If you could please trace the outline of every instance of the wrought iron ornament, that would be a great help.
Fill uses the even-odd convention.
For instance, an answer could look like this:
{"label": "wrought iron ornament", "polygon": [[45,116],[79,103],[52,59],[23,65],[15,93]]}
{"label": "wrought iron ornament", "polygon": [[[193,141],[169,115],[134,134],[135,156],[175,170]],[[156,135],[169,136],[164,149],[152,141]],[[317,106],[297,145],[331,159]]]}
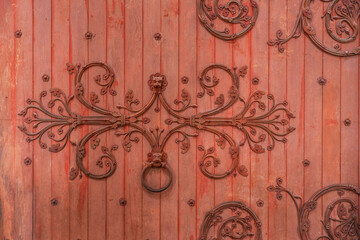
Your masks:
{"label": "wrought iron ornament", "polygon": [[[181,145],[181,153],[185,154],[190,148],[189,138],[198,136],[198,132],[188,133],[183,129],[186,127],[211,133],[216,136],[217,145],[223,150],[229,144],[229,153],[232,160],[231,167],[223,172],[210,171],[209,167],[216,168],[221,162],[215,152],[215,147],[206,148],[198,145],[198,150],[203,151],[203,156],[199,164],[201,172],[212,179],[224,178],[237,170],[243,176],[247,176],[247,170],[245,166],[239,166],[239,147],[247,143],[251,150],[257,153],[265,153],[265,144],[267,150],[271,151],[277,141],[284,143],[288,140],[284,137],[296,129],[288,125],[290,119],[295,117],[286,107],[288,102],[275,103],[274,96],[269,93],[265,99],[270,104],[268,108],[263,100],[265,93],[261,91],[254,92],[246,99],[239,96],[239,77],[245,77],[247,67],[231,69],[223,65],[216,64],[206,67],[203,71],[199,80],[201,91],[197,94],[198,98],[215,95],[214,89],[221,81],[215,76],[210,76],[211,70],[224,71],[231,79],[231,86],[228,93],[228,99],[222,94],[216,97],[214,109],[188,116],[182,114],[190,108],[197,108],[197,105],[192,103],[192,98],[184,88],[181,93],[181,98],[174,101],[174,107],[169,103],[163,94],[167,87],[168,82],[165,76],[158,73],[151,75],[148,81],[148,86],[152,92],[150,99],[140,109],[135,109],[133,105],[139,105],[140,101],[136,99],[131,89],[125,95],[125,105],[119,105],[116,110],[109,110],[99,106],[100,98],[92,89],[86,94],[83,76],[91,68],[102,68],[106,74],[96,76],[94,80],[95,84],[100,87],[100,95],[109,94],[114,97],[117,93],[113,88],[115,75],[111,67],[103,62],[94,62],[84,66],[68,64],[67,68],[70,74],[74,74],[75,94],[69,97],[59,88],[50,89],[51,98],[45,105],[44,100],[48,94],[47,90],[40,93],[40,100],[27,100],[28,106],[18,114],[25,117],[24,122],[32,127],[32,131],[27,130],[26,126],[19,126],[20,130],[26,134],[28,143],[37,139],[41,147],[52,152],[58,152],[64,149],[68,141],[76,147],[76,161],[77,167],[70,169],[70,179],[74,179],[82,173],[91,178],[98,179],[107,178],[113,174],[117,166],[113,152],[119,148],[117,144],[109,148],[102,145],[102,156],[95,162],[99,169],[106,169],[105,173],[90,172],[83,163],[86,152],[86,144],[90,143],[91,149],[96,149],[100,144],[100,135],[113,130],[116,136],[123,138],[122,145],[125,151],[130,152],[133,144],[139,141],[138,135],[142,135],[150,145],[152,149],[147,155],[147,163],[142,172],[142,185],[151,192],[162,192],[170,186],[172,179],[171,171],[168,167],[168,155],[164,149],[167,142],[173,135],[177,136],[174,141]],[[144,127],[152,121],[144,115],[153,105],[155,112],[160,112],[160,105],[172,116],[165,120],[165,124],[169,125],[170,129],[166,132],[163,128],[157,127],[148,129]],[[157,190],[147,184],[146,175],[155,168],[161,168],[169,173],[169,182]],[[80,141],[76,143],[70,139],[72,132],[83,125],[90,125],[98,128],[87,133]],[[236,128],[243,133],[243,139],[238,143],[227,133],[217,129],[216,126],[230,126]],[[236,103],[243,104],[242,110],[232,117],[215,117],[231,107]],[[71,110],[71,102],[75,98],[93,114],[82,115]],[[49,148],[43,140],[44,135],[48,137],[53,143]],[[119,110],[123,110],[129,114],[123,114]]]}
{"label": "wrought iron ornament", "polygon": [[360,46],[350,49],[342,49],[346,43],[356,42],[358,38],[359,32],[360,2],[360,0],[317,0],[329,4],[327,4],[325,12],[323,16],[325,23],[325,27],[327,32],[336,43],[332,46],[330,46],[321,41],[318,36],[321,38],[322,33],[317,33],[313,21],[312,5],[316,2],[313,0],[302,0],[300,10],[294,27],[289,36],[283,37],[283,33],[282,30],[278,30],[276,34],[276,39],[268,41],[269,46],[277,46],[280,52],[284,52],[284,44],[293,38],[298,38],[303,30],[314,44],[323,51],[333,55],[342,57],[356,55],[360,55]]}
{"label": "wrought iron ornament", "polygon": [[[262,240],[261,226],[262,225],[260,220],[254,211],[248,207],[242,202],[226,202],[217,206],[206,214],[200,230],[200,240],[210,240],[241,239]],[[212,229],[215,229],[214,237],[212,234]]]}
{"label": "wrought iron ornament", "polygon": [[[219,3],[219,0],[199,0],[198,12],[198,16],[201,24],[213,35],[218,38],[225,40],[233,40],[242,36],[246,34],[254,26],[257,19],[259,10],[257,3],[253,0],[227,0],[222,2],[224,3]],[[218,30],[215,25],[223,25],[225,24],[233,24],[242,28],[239,32],[230,29],[234,28],[230,25],[227,27],[222,27],[223,29]],[[223,23],[217,24],[219,20]]]}
{"label": "wrought iron ornament", "polygon": [[[315,193],[307,202],[303,203],[301,197],[295,195],[289,190],[282,186],[283,180],[278,177],[276,186],[269,186],[267,191],[275,192],[278,200],[283,198],[282,193],[284,192],[290,196],[296,207],[298,218],[298,229],[301,240],[318,240],[322,239],[335,240],[356,240],[360,238],[360,224],[358,200],[352,200],[357,199],[360,194],[360,188],[353,185],[342,185],[344,184],[333,185],[323,188]],[[333,192],[337,192],[338,198],[329,203],[325,211],[324,217],[321,221],[322,224],[326,233],[325,235],[317,236],[311,236],[310,232],[311,222],[309,218],[311,214],[316,208],[318,204],[322,204],[322,200],[325,195],[329,195]],[[345,193],[356,195],[353,199],[349,197],[344,196]]]}

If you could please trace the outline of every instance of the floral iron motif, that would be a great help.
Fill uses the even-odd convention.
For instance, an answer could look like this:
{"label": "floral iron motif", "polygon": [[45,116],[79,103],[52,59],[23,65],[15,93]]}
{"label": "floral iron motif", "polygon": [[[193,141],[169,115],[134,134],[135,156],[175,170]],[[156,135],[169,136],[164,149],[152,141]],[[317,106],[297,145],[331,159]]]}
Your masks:
{"label": "floral iron motif", "polygon": [[[270,104],[268,110],[262,99],[265,93],[261,91],[256,91],[246,100],[239,96],[239,75],[243,77],[246,75],[246,67],[231,69],[225,66],[217,64],[211,65],[204,69],[199,80],[201,91],[197,94],[198,98],[215,95],[214,88],[219,84],[220,80],[214,76],[210,77],[209,72],[213,70],[224,71],[232,78],[228,101],[222,93],[217,97],[215,102],[216,108],[189,116],[182,115],[182,113],[191,108],[197,108],[187,91],[183,88],[180,99],[176,99],[173,103],[179,107],[172,107],[163,94],[168,84],[165,76],[158,73],[151,75],[148,81],[148,85],[153,94],[145,105],[139,109],[134,109],[134,105],[139,105],[140,101],[135,99],[134,92],[130,90],[125,94],[125,106],[118,105],[116,110],[108,110],[99,106],[100,99],[98,95],[90,89],[87,95],[86,87],[82,81],[85,73],[91,68],[102,68],[106,74],[96,76],[94,80],[96,85],[101,87],[100,95],[109,94],[114,97],[117,93],[113,88],[115,77],[114,72],[110,66],[101,62],[94,62],[84,66],[68,64],[67,68],[70,74],[74,74],[75,94],[69,97],[59,88],[50,89],[51,98],[45,106],[44,99],[47,95],[46,91],[41,92],[39,101],[27,99],[28,106],[18,114],[25,117],[24,122],[32,127],[32,131],[28,131],[26,126],[19,126],[20,130],[26,134],[28,143],[37,139],[41,147],[52,152],[60,152],[69,142],[76,147],[76,161],[77,167],[70,169],[70,179],[74,179],[82,173],[91,178],[98,179],[106,178],[113,174],[117,165],[113,152],[118,149],[118,144],[109,148],[101,147],[103,155],[95,162],[100,169],[106,169],[105,173],[98,174],[90,171],[84,166],[83,162],[86,152],[86,144],[90,143],[91,149],[96,149],[100,144],[100,135],[113,130],[115,135],[123,138],[122,145],[125,151],[130,152],[133,144],[140,140],[136,135],[142,135],[150,145],[153,150],[147,154],[147,163],[142,172],[142,183],[145,188],[153,192],[162,192],[170,186],[172,179],[172,174],[167,165],[168,156],[164,150],[165,145],[174,134],[179,135],[174,141],[181,145],[181,153],[185,154],[190,148],[189,137],[197,137],[198,133],[186,133],[184,127],[210,132],[217,137],[216,141],[218,146],[223,150],[229,143],[229,151],[232,161],[231,168],[219,174],[208,170],[210,166],[217,167],[220,161],[215,154],[215,148],[206,149],[202,146],[198,146],[199,150],[204,151],[204,155],[200,163],[200,169],[207,176],[211,178],[224,178],[237,170],[242,175],[247,176],[247,170],[245,166],[239,166],[239,147],[248,144],[252,151],[256,153],[262,153],[266,150],[262,145],[267,143],[267,150],[273,150],[276,141],[286,143],[286,135],[295,130],[282,115],[286,115],[288,119],[295,118],[286,108],[287,102],[275,103],[273,95],[268,94],[267,99]],[[155,112],[160,112],[160,105],[172,116],[164,121],[169,126],[168,132],[159,127],[147,129],[143,126],[149,124],[151,120],[143,115],[154,105]],[[168,172],[170,177],[166,185],[158,189],[150,187],[145,180],[148,172],[155,168],[160,168]],[[245,137],[238,145],[228,133],[218,130],[215,126],[233,126],[242,132]],[[77,143],[73,142],[70,137],[73,131],[83,125],[98,127],[88,133]],[[240,112],[231,117],[218,117],[214,116],[232,107],[236,102],[240,102],[244,107]],[[74,98],[94,114],[84,115],[72,111],[70,105]],[[44,135],[48,137],[53,143],[49,148],[43,140]],[[120,109],[128,113],[128,114],[121,113]],[[33,109],[32,115],[28,112]]]}
{"label": "floral iron motif", "polygon": [[312,0],[302,0],[301,7],[294,27],[289,36],[283,37],[283,34],[282,30],[278,30],[276,34],[276,39],[268,41],[268,45],[273,46],[277,46],[280,52],[284,52],[284,44],[293,38],[298,38],[301,34],[302,30],[304,31],[316,46],[326,53],[342,57],[351,56],[360,54],[360,45],[353,49],[343,50],[342,45],[352,42],[357,42],[354,40],[358,39],[359,31],[360,5],[360,0],[317,0],[328,4],[323,16],[325,23],[325,27],[329,35],[335,42],[333,46],[329,46],[319,39],[317,32],[313,22],[313,13],[310,6],[316,1]]}
{"label": "floral iron motif", "polygon": [[[257,19],[259,10],[257,3],[253,0],[226,0],[226,3],[222,4],[219,4],[219,0],[199,0],[198,15],[200,21],[203,26],[213,35],[218,38],[225,40],[233,40],[240,37],[244,35],[254,26]],[[239,32],[232,32],[229,27],[226,27],[222,30],[217,30],[215,27],[216,20],[220,20],[226,24],[237,24],[241,26],[242,30]]]}
{"label": "floral iron motif", "polygon": [[[357,199],[360,194],[360,189],[358,186],[341,184],[328,186],[316,192],[307,202],[303,203],[301,197],[295,195],[289,190],[282,186],[283,180],[278,177],[276,186],[269,186],[267,191],[275,192],[278,200],[283,198],[282,193],[284,192],[290,196],[296,207],[298,219],[298,229],[301,240],[318,240],[322,239],[335,240],[355,240],[360,238],[360,223],[358,202],[349,197],[344,197],[344,193],[355,194],[354,199]],[[324,196],[332,192],[337,192],[339,198],[334,200],[327,205],[323,219],[321,222],[327,235],[316,236],[318,237],[312,237],[310,233],[310,228],[311,222],[309,218],[311,214],[321,202]]]}
{"label": "floral iron motif", "polygon": [[[200,230],[200,240],[210,240],[217,239],[215,240],[236,239],[247,239],[260,240],[262,239],[261,228],[261,221],[253,210],[248,207],[242,202],[237,202],[226,202],[221,204],[217,206],[206,214]],[[216,229],[213,237],[211,233],[211,229]]]}

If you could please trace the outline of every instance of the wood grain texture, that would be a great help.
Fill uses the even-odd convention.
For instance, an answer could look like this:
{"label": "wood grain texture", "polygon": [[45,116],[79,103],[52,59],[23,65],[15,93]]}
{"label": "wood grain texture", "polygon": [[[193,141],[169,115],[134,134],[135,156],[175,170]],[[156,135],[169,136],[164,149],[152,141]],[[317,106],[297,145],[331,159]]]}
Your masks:
{"label": "wood grain texture", "polygon": [[[187,240],[198,240],[200,227],[207,212],[224,201],[243,201],[254,210],[262,222],[263,239],[272,240],[298,239],[296,214],[290,197],[279,201],[265,190],[267,186],[274,183],[277,177],[283,177],[285,186],[306,200],[320,188],[336,183],[359,184],[359,149],[360,86],[359,57],[339,58],[321,52],[305,34],[286,43],[284,54],[266,44],[269,38],[273,38],[278,29],[283,29],[285,34],[291,31],[298,13],[299,3],[291,0],[257,1],[260,11],[255,27],[243,37],[232,41],[225,41],[215,38],[200,24],[197,14],[197,1],[193,0],[71,0],[33,1],[3,0],[0,4],[0,81],[0,239],[43,240],[62,239]],[[150,75],[158,72],[166,76],[168,85],[164,94],[171,105],[176,107],[173,100],[181,98],[182,89],[186,89],[198,107],[183,113],[189,115],[211,109],[215,106],[216,96],[222,93],[226,96],[230,85],[228,75],[219,70],[211,72],[221,79],[214,96],[195,97],[200,90],[199,79],[202,70],[210,64],[219,63],[230,67],[248,65],[248,75],[240,80],[240,95],[245,98],[258,89],[273,94],[277,102],[288,100],[288,107],[297,117],[290,122],[297,130],[289,135],[287,144],[278,143],[272,152],[256,154],[246,145],[240,148],[240,164],[247,167],[249,176],[232,175],[220,180],[209,179],[200,172],[199,163],[203,154],[196,146],[202,145],[206,148],[217,147],[214,135],[200,130],[198,138],[190,138],[190,149],[184,155],[176,142],[177,134],[170,138],[165,148],[168,155],[168,165],[173,173],[172,187],[160,194],[150,193],[142,187],[140,176],[151,148],[146,140],[139,136],[140,142],[133,143],[130,153],[122,148],[122,138],[115,136],[113,131],[101,136],[101,145],[120,145],[114,154],[117,160],[117,169],[113,176],[104,180],[89,179],[85,176],[69,181],[69,170],[76,165],[76,148],[69,144],[58,154],[41,149],[37,141],[28,144],[24,135],[16,127],[23,124],[23,118],[17,114],[26,104],[26,98],[38,98],[43,90],[59,86],[68,96],[74,93],[73,77],[66,70],[66,62],[85,64],[94,61],[107,62],[115,70],[117,96],[99,96],[102,106],[116,111],[116,105],[124,105],[126,91],[131,90],[141,103],[133,108],[139,108],[147,102],[152,93],[147,85]],[[167,130],[172,127],[163,123],[170,115],[163,109],[157,114],[152,107],[144,116],[150,118],[151,122],[142,126],[147,129],[158,126]],[[102,150],[87,148],[88,153],[83,164],[92,171],[101,171],[95,163]],[[335,44],[323,26],[323,19],[314,17],[314,22],[319,38],[329,45]],[[93,79],[99,72],[97,68],[85,74],[86,95],[99,90]],[[159,187],[165,184],[167,177],[163,172],[155,170],[148,175],[150,186]],[[334,193],[326,196],[312,214],[314,218],[321,219],[328,203],[338,195]],[[216,149],[216,154],[221,160],[221,165],[213,173],[227,168],[231,160],[226,149]],[[239,143],[244,137],[239,130],[219,126]],[[72,140],[77,141],[95,127],[83,127],[72,133]],[[85,115],[94,114],[75,100],[70,109]],[[321,16],[327,4],[314,1],[313,16]],[[320,235],[324,231],[320,221],[312,221],[311,233]],[[242,105],[238,103],[221,115],[230,117],[242,109]],[[328,82],[321,87],[318,82],[320,76]],[[22,30],[21,38],[13,37],[16,30]],[[23,163],[27,156],[32,160],[31,166]],[[47,83],[41,79],[47,73],[51,78]],[[85,32],[94,33],[91,39],[85,39]],[[219,22],[218,28],[223,30],[228,24]],[[128,202],[122,207],[118,201],[123,198]],[[344,126],[345,119],[351,120],[351,126]],[[59,202],[55,207],[50,204],[53,198]],[[303,162],[306,158],[311,164],[304,168]],[[251,83],[252,78],[260,79],[257,85]],[[240,30],[241,26],[231,26],[232,31]],[[190,199],[195,200],[194,207],[187,204]],[[161,33],[161,40],[154,39],[156,33]],[[181,82],[182,76],[189,79],[188,83]],[[186,133],[194,133],[195,129],[187,128]],[[258,200],[264,201],[264,206],[258,207]],[[359,41],[350,44],[357,46]]]}
{"label": "wood grain texture", "polygon": [[[40,148],[39,144],[34,144],[34,200],[33,204],[34,208],[33,239],[51,239],[51,207],[50,202],[52,197],[51,192],[52,181],[51,178],[51,168],[52,160],[51,153]],[[34,58],[33,62],[34,76],[34,98],[38,98],[41,92],[52,87],[52,82],[44,83],[41,79],[44,73],[52,77],[51,72],[52,67],[51,56],[51,41],[52,37],[51,26],[52,17],[51,2],[49,1],[45,2],[38,0],[33,3],[33,15],[34,29],[33,34],[34,44],[33,48]],[[23,96],[26,100],[29,96]]]}
{"label": "wood grain texture", "polygon": [[[76,0],[72,0],[70,3],[70,32],[69,30],[70,38],[70,47],[69,45],[70,57],[69,62],[82,64],[83,65],[88,62],[88,42],[85,38],[85,34],[88,30],[88,1],[84,0],[80,1]],[[69,195],[70,197],[70,215],[69,226],[70,230],[69,239],[88,239],[88,178],[83,178],[81,179],[76,179],[70,183]],[[74,112],[79,112],[85,115],[89,115],[89,111],[84,107],[79,104],[73,104],[72,108]],[[70,168],[76,166],[76,152],[75,147],[70,147]],[[73,139],[79,139],[87,133],[89,127],[85,127],[80,130],[73,133]],[[76,90],[72,81],[70,87],[72,93]],[[85,157],[84,162],[86,166],[88,157]],[[74,80],[73,75],[70,81]]]}

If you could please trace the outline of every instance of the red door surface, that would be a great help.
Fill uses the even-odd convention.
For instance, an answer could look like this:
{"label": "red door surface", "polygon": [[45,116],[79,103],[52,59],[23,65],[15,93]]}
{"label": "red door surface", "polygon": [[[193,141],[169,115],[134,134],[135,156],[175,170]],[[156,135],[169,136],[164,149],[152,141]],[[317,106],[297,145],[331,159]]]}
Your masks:
{"label": "red door surface", "polygon": [[106,239],[175,240],[226,240],[230,239],[263,240],[351,240],[360,239],[359,210],[359,53],[360,0],[52,0],[1,0],[0,5],[0,77],[1,103],[0,150],[0,238],[10,240],[47,239],[96,240]]}

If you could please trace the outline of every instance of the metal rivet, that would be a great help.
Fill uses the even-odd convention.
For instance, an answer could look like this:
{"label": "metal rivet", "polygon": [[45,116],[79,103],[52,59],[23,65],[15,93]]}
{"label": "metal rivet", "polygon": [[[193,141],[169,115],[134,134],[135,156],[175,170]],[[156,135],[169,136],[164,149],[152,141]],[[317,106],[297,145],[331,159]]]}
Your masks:
{"label": "metal rivet", "polygon": [[322,77],[319,77],[318,79],[318,83],[321,85],[325,85],[327,82],[327,80]]}
{"label": "metal rivet", "polygon": [[256,202],[256,203],[258,207],[263,207],[264,205],[264,201],[260,199]]}
{"label": "metal rivet", "polygon": [[181,79],[181,81],[183,84],[187,84],[189,82],[189,78],[185,76],[184,75]]}
{"label": "metal rivet", "polygon": [[259,79],[255,77],[255,78],[252,79],[252,84],[254,85],[258,85],[259,83]]}
{"label": "metal rivet", "polygon": [[187,202],[190,207],[196,206],[195,205],[195,200],[191,199]]}
{"label": "metal rivet", "polygon": [[335,50],[340,50],[341,46],[339,44],[335,44],[334,47]]}
{"label": "metal rivet", "polygon": [[31,165],[32,162],[31,158],[27,157],[24,159],[24,164],[27,165]]}
{"label": "metal rivet", "polygon": [[45,82],[48,82],[50,79],[49,75],[45,74],[42,76],[42,80]]}
{"label": "metal rivet", "polygon": [[155,35],[154,33],[154,39],[158,41],[161,40],[162,36],[160,33],[156,33]]}
{"label": "metal rivet", "polygon": [[14,35],[16,38],[20,38],[22,35],[22,31],[20,30],[16,30],[14,34]]}
{"label": "metal rivet", "polygon": [[345,127],[346,126],[350,126],[351,124],[351,120],[349,119],[345,119],[344,122]]}
{"label": "metal rivet", "polygon": [[119,201],[120,205],[122,206],[126,206],[127,202],[125,198],[121,198]]}
{"label": "metal rivet", "polygon": [[342,190],[338,190],[337,193],[339,196],[340,197],[341,197],[346,193]]}
{"label": "metal rivet", "polygon": [[51,204],[52,206],[56,206],[58,204],[58,200],[55,198],[54,197],[51,201]]}
{"label": "metal rivet", "polygon": [[92,34],[94,33],[88,32],[85,33],[85,38],[88,40],[92,39],[94,35]]}
{"label": "metal rivet", "polygon": [[306,158],[303,162],[303,165],[304,167],[308,167],[310,165],[310,161],[307,159]]}

